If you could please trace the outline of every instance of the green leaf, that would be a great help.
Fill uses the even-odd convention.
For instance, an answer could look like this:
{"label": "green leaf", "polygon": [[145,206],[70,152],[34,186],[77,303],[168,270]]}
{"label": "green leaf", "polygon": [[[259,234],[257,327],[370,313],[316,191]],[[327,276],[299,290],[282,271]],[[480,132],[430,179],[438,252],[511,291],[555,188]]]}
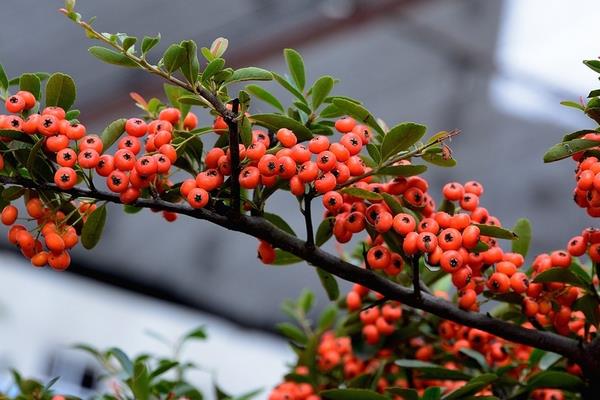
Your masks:
{"label": "green leaf", "polygon": [[488,364],[483,355],[478,351],[468,348],[463,348],[459,351],[464,354],[475,361],[476,361],[480,368],[485,371],[488,367]]}
{"label": "green leaf", "polygon": [[161,41],[161,36],[158,32],[157,36],[151,37],[153,36],[145,36],[142,41],[142,45],[141,47],[142,53],[144,56]]}
{"label": "green leaf", "polygon": [[387,393],[388,392],[392,394],[397,396],[401,396],[403,400],[419,400],[419,396],[417,391],[415,389],[396,387],[390,387],[385,389]]}
{"label": "green leaf", "polygon": [[567,142],[558,143],[550,148],[544,155],[543,159],[545,163],[548,163],[560,160],[569,157],[574,154],[578,152],[598,146],[599,142],[590,140],[582,139],[574,139]]}
{"label": "green leaf", "polygon": [[313,85],[311,92],[311,98],[312,108],[315,112],[323,102],[324,100],[329,94],[333,88],[334,84],[334,79],[330,76],[323,76],[318,79]]}
{"label": "green leaf", "polygon": [[202,74],[202,82],[206,82],[211,78],[217,73],[221,71],[225,65],[225,60],[221,58],[216,58],[209,63]]}
{"label": "green leaf", "polygon": [[589,283],[584,282],[583,280],[567,268],[556,267],[558,268],[551,268],[541,273],[534,278],[533,283],[540,283],[557,282],[566,283],[575,286],[585,288],[589,287]]}
{"label": "green leaf", "polygon": [[100,239],[106,222],[107,214],[106,205],[104,204],[91,213],[88,217],[83,227],[81,238],[82,243],[83,247],[89,250],[96,246]]}
{"label": "green leaf", "polygon": [[591,91],[590,92],[587,97],[589,98],[596,97],[600,96],[600,89],[596,89]]}
{"label": "green leaf", "polygon": [[481,235],[504,239],[513,240],[518,238],[517,234],[506,229],[496,226],[492,225],[480,224],[472,224],[476,226],[480,229]]}
{"label": "green leaf", "polygon": [[418,175],[424,173],[427,169],[427,165],[395,165],[393,166],[385,167],[380,169],[375,175],[387,175],[397,177],[408,177]]}
{"label": "green leaf", "polygon": [[389,397],[383,395],[371,390],[365,389],[331,389],[320,392],[320,396],[324,399],[335,400],[389,400]]}
{"label": "green leaf", "polygon": [[27,161],[26,167],[27,169],[30,173],[33,178],[35,170],[34,168],[36,159],[42,148],[44,141],[45,140],[40,139],[32,148],[29,154]]}
{"label": "green leaf", "polygon": [[374,129],[381,135],[385,134],[383,130],[371,113],[367,109],[360,105],[346,99],[337,97],[333,99],[333,103],[336,107],[350,116],[357,120],[357,122],[366,124]]}
{"label": "green leaf", "polygon": [[524,257],[526,257],[529,249],[532,235],[532,229],[529,220],[525,218],[520,218],[515,224],[513,228],[513,232],[518,236],[516,239],[513,239],[512,246],[512,251],[520,254]]}
{"label": "green leaf", "polygon": [[404,209],[401,204],[399,200],[395,197],[394,196],[384,192],[382,192],[381,195],[383,199],[388,206],[392,212],[393,215],[399,214],[404,212]]}
{"label": "green leaf", "polygon": [[183,47],[178,44],[173,44],[168,47],[164,53],[162,58],[164,67],[167,72],[171,74],[175,71],[181,67],[186,60],[186,51]]}
{"label": "green leaf", "polygon": [[583,130],[581,130],[568,134],[563,137],[562,142],[567,142],[585,135],[589,133],[597,133],[599,132],[593,130],[587,129]]}
{"label": "green leaf", "polygon": [[323,310],[319,319],[317,327],[319,332],[324,332],[332,328],[334,324],[338,314],[338,309],[335,304],[331,304]]}
{"label": "green leaf", "polygon": [[334,276],[326,271],[323,270],[317,267],[317,273],[322,285],[326,292],[328,296],[329,300],[334,301],[338,299],[340,293],[338,284]]}
{"label": "green leaf", "polygon": [[354,187],[347,187],[340,190],[340,193],[348,194],[348,195],[359,198],[369,200],[382,200],[382,195],[371,191]]}
{"label": "green leaf", "polygon": [[384,161],[401,151],[405,151],[407,150],[421,139],[426,134],[426,127],[423,125],[411,122],[406,122],[395,126],[384,136],[381,148],[382,158]]}
{"label": "green leaf", "polygon": [[203,340],[207,338],[206,330],[204,326],[201,326],[196,328],[185,334],[182,340],[184,342],[190,339],[194,339]]}
{"label": "green leaf", "polygon": [[307,104],[306,100],[301,92],[293,86],[283,77],[274,72],[272,72],[273,79],[274,79],[283,87],[289,92],[302,102],[305,104]]}
{"label": "green leaf", "polygon": [[150,379],[146,365],[142,362],[136,362],[134,366],[134,371],[130,381],[130,386],[136,400],[148,400],[150,396]]}
{"label": "green leaf", "polygon": [[17,186],[12,186],[5,188],[1,193],[2,199],[6,201],[13,201],[21,197],[25,194],[25,190],[23,187]]}
{"label": "green leaf", "polygon": [[344,115],[344,112],[339,109],[338,107],[333,104],[328,104],[326,107],[321,110],[320,114],[319,114],[321,118],[335,118],[340,117]]}
{"label": "green leaf", "polygon": [[538,388],[554,388],[572,391],[578,391],[583,387],[584,383],[579,377],[565,372],[555,371],[543,371],[531,377],[528,381],[526,387],[527,391],[531,391]]}
{"label": "green leaf", "polygon": [[2,64],[0,64],[0,91],[4,90],[8,90],[9,86],[9,82],[6,73]]}
{"label": "green leaf", "polygon": [[563,356],[559,354],[551,352],[544,352],[543,356],[541,358],[538,363],[539,368],[543,370],[546,370],[559,361],[563,358]]}
{"label": "green leaf", "polygon": [[284,322],[285,323],[280,323],[276,325],[276,329],[283,335],[289,339],[293,341],[304,345],[307,341],[307,337],[301,329],[290,323]]}
{"label": "green leaf", "polygon": [[428,387],[425,391],[423,395],[422,400],[440,400],[441,396],[441,388],[439,387]]}
{"label": "green leaf", "polygon": [[252,136],[252,126],[247,116],[244,115],[242,119],[241,125],[240,128],[240,136],[243,144],[247,147],[251,145],[253,137]]}
{"label": "green leaf", "polygon": [[3,137],[13,139],[24,143],[28,143],[30,144],[34,142],[34,141],[31,136],[27,135],[22,132],[13,130],[1,129],[0,130],[0,137]]}
{"label": "green leaf", "polygon": [[586,294],[578,299],[573,303],[572,308],[575,311],[579,311],[583,312],[586,317],[587,322],[591,323],[592,325],[597,326],[600,321],[600,312],[598,308],[599,304],[597,298],[590,294]]}
{"label": "green leaf", "polygon": [[125,131],[126,118],[120,118],[122,119],[115,120],[104,129],[101,135],[101,139],[103,144],[103,148],[106,150],[110,148],[118,139]]}
{"label": "green leaf", "polygon": [[304,90],[306,80],[304,62],[300,54],[296,51],[287,47],[284,51],[284,56],[291,76],[297,87],[300,91]]}
{"label": "green leaf", "polygon": [[246,86],[246,90],[251,94],[257,98],[271,105],[276,108],[282,112],[284,112],[284,108],[280,101],[276,97],[266,90],[260,86],[251,84],[251,85]]}
{"label": "green leaf", "polygon": [[32,93],[36,99],[40,99],[41,95],[41,81],[37,75],[30,73],[26,73],[21,75],[19,82],[19,88],[24,91],[28,91]]}
{"label": "green leaf", "polygon": [[264,69],[255,67],[246,67],[235,70],[231,76],[227,79],[226,84],[230,84],[235,82],[255,80],[260,81],[268,81],[273,79],[272,73]]}
{"label": "green leaf", "polygon": [[143,208],[130,205],[127,204],[123,206],[123,211],[128,214],[136,214],[143,210]]}
{"label": "green leaf", "polygon": [[186,40],[179,43],[184,50],[184,61],[181,67],[181,71],[186,78],[190,84],[194,85],[198,79],[199,67],[199,63],[197,51],[197,47],[196,43],[192,40]]}
{"label": "green leaf", "polygon": [[150,379],[153,379],[169,371],[178,366],[179,366],[179,361],[174,361],[164,360],[160,362],[158,367],[150,373]]}
{"label": "green leaf", "polygon": [[266,212],[264,212],[263,217],[280,229],[289,234],[296,236],[295,232],[294,231],[284,219],[278,215],[272,213]]}
{"label": "green leaf", "polygon": [[447,158],[443,155],[439,153],[426,152],[420,157],[424,160],[434,165],[442,167],[454,167],[457,163],[455,159],[451,158]]}
{"label": "green leaf", "polygon": [[[134,46],[137,41],[137,38],[132,36],[128,36],[124,38],[122,43],[123,50],[127,52],[129,50]],[[134,52],[133,50],[130,52]]]}
{"label": "green leaf", "polygon": [[274,262],[270,265],[279,265],[279,266],[295,264],[303,261],[304,260],[286,251],[279,249],[275,249],[276,256]]}
{"label": "green leaf", "polygon": [[469,380],[471,376],[463,372],[448,369],[432,363],[408,359],[395,360],[395,364],[401,367],[407,368],[418,369],[424,379],[437,379],[460,380]]}
{"label": "green leaf", "polygon": [[379,147],[372,143],[370,143],[366,145],[368,153],[376,165],[379,165],[381,161],[381,154],[379,150]]}
{"label": "green leaf", "polygon": [[329,217],[322,220],[317,229],[315,240],[315,244],[319,247],[325,243],[331,238],[332,234],[333,217]]}
{"label": "green leaf", "polygon": [[472,379],[464,385],[443,397],[443,400],[458,400],[477,393],[498,379],[497,375],[490,373],[480,375]]}
{"label": "green leaf", "polygon": [[309,312],[312,308],[314,304],[315,297],[314,293],[310,290],[306,289],[303,289],[298,299],[297,303],[300,308],[305,314]]}
{"label": "green leaf", "polygon": [[286,128],[292,130],[298,139],[299,142],[310,140],[313,136],[310,130],[301,123],[289,117],[278,114],[256,114],[250,116],[251,122],[275,131],[279,130],[281,128]]}
{"label": "green leaf", "polygon": [[209,104],[204,99],[199,96],[195,95],[185,95],[178,98],[178,102],[181,104],[185,104],[201,106],[205,107]]}
{"label": "green leaf", "polygon": [[119,363],[128,377],[132,376],[134,372],[134,368],[133,364],[128,356],[119,348],[113,347],[106,352],[107,356],[113,356]]}
{"label": "green leaf", "polygon": [[584,60],[583,63],[591,69],[596,72],[600,73],[600,60]]}
{"label": "green leaf", "polygon": [[45,106],[57,106],[62,107],[66,112],[73,104],[76,97],[76,88],[73,79],[68,75],[60,73],[54,73],[49,78],[46,84],[45,92]]}
{"label": "green leaf", "polygon": [[578,109],[582,111],[586,110],[585,109],[585,107],[579,103],[574,101],[561,101],[560,104],[564,106]]}
{"label": "green leaf", "polygon": [[107,48],[100,46],[91,46],[88,50],[92,55],[104,62],[115,65],[126,67],[131,67],[133,68],[138,67],[138,64],[123,54]]}

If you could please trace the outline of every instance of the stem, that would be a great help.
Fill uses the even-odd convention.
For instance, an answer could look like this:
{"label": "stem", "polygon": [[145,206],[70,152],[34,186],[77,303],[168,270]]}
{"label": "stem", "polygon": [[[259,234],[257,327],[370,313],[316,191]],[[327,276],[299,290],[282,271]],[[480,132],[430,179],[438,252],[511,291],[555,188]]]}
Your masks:
{"label": "stem", "polygon": [[[410,307],[428,312],[445,319],[473,328],[482,330],[507,340],[560,354],[582,365],[584,369],[591,370],[599,362],[600,344],[597,340],[590,344],[581,344],[576,340],[550,332],[541,332],[533,329],[529,329],[479,313],[462,310],[455,305],[445,300],[423,292],[417,298],[413,290],[402,286],[369,270],[354,265],[316,247],[308,247],[306,242],[275,227],[272,223],[261,217],[242,215],[232,218],[236,211],[226,207],[218,212],[207,209],[193,209],[185,204],[177,204],[158,199],[138,199],[132,206],[169,211],[214,223],[230,230],[244,233],[266,241],[305,260],[310,264],[330,273],[344,280],[360,284],[381,294],[388,299],[398,301]],[[27,178],[0,176],[0,183],[69,194],[74,197],[87,197],[122,204],[118,195],[106,192],[76,188],[64,191],[49,183],[37,183]]]}
{"label": "stem", "polygon": [[306,232],[307,237],[306,241],[306,245],[311,248],[315,246],[314,239],[312,217],[311,206],[311,202],[314,196],[314,192],[310,191],[304,195],[304,206],[303,213],[305,218]]}
{"label": "stem", "polygon": [[229,128],[229,146],[231,158],[231,206],[238,214],[240,211],[240,186],[239,182],[240,168],[239,141],[240,137],[239,132],[239,125],[237,120],[237,116],[239,109],[239,99],[234,99],[232,102],[232,110],[233,116],[223,117]]}
{"label": "stem", "polygon": [[418,256],[414,256],[411,260],[412,273],[412,277],[413,289],[415,297],[419,299],[421,298],[421,284],[419,266],[420,268],[419,262],[419,258]]}

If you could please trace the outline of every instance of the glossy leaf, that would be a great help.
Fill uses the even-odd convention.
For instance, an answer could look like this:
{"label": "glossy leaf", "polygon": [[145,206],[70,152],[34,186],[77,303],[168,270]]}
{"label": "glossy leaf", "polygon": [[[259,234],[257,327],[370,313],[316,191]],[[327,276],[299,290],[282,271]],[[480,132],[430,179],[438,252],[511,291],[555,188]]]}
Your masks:
{"label": "glossy leaf", "polygon": [[166,50],[163,55],[163,65],[166,71],[171,74],[182,66],[185,61],[186,57],[186,51],[183,47],[178,44],[171,44]]}
{"label": "glossy leaf", "polygon": [[531,377],[527,383],[526,388],[529,391],[539,388],[554,388],[572,391],[576,391],[582,388],[584,383],[579,377],[565,372],[555,371],[543,371]]}
{"label": "glossy leaf", "polygon": [[424,160],[434,165],[441,167],[453,167],[457,164],[456,160],[452,158],[448,158],[439,153],[426,152],[420,157]]}
{"label": "glossy leaf", "polygon": [[317,110],[324,100],[329,94],[333,88],[334,84],[334,79],[330,76],[323,76],[318,79],[314,84],[311,90],[311,101],[313,110]]}
{"label": "glossy leaf", "polygon": [[317,267],[317,273],[321,283],[326,292],[328,296],[329,300],[334,301],[338,299],[340,293],[339,288],[337,281],[333,275]]}
{"label": "glossy leaf", "polygon": [[253,81],[251,80],[260,81],[266,81],[274,79],[272,73],[264,69],[256,67],[246,67],[235,70],[231,76],[227,79],[226,83],[229,84],[236,82],[247,81]]}
{"label": "glossy leaf", "polygon": [[0,64],[0,94],[3,90],[7,90],[9,86],[9,82],[6,73],[2,64]]}
{"label": "glossy leaf", "polygon": [[185,40],[180,43],[180,45],[184,50],[184,61],[181,67],[181,71],[186,78],[189,83],[194,84],[197,82],[199,70],[199,63],[197,51],[197,47],[196,43],[192,40]]}
{"label": "glossy leaf", "polygon": [[292,78],[295,83],[297,88],[301,91],[304,90],[306,80],[305,73],[305,69],[303,60],[300,54],[296,51],[288,48],[289,49],[284,49],[284,56],[289,70]]}
{"label": "glossy leaf", "polygon": [[532,235],[532,229],[529,220],[525,218],[520,218],[515,224],[512,230],[518,237],[513,240],[512,245],[512,251],[520,254],[526,257],[529,249]]}
{"label": "glossy leaf", "polygon": [[338,97],[333,100],[333,104],[339,109],[355,119],[360,123],[366,124],[376,130],[380,135],[384,135],[384,131],[370,112],[365,108],[361,105],[355,103],[346,99],[340,98]]}
{"label": "glossy leaf", "polygon": [[319,319],[317,326],[319,332],[324,332],[332,328],[336,320],[338,313],[338,308],[333,304],[331,304],[323,310]]}
{"label": "glossy leaf", "polygon": [[106,150],[111,147],[113,143],[115,143],[124,132],[125,130],[126,119],[122,118],[121,119],[115,120],[104,129],[101,135],[101,139],[103,144],[103,148]]}
{"label": "glossy leaf", "polygon": [[408,368],[418,369],[424,378],[429,379],[437,379],[460,380],[467,380],[471,378],[468,374],[459,371],[447,369],[441,366],[432,363],[409,359],[401,359],[395,361],[395,364],[401,367]]}
{"label": "glossy leaf", "polygon": [[29,144],[33,143],[33,140],[31,136],[27,135],[22,132],[13,130],[4,129],[0,129],[0,137],[8,138],[16,140],[25,143],[29,143]]}
{"label": "glossy leaf", "polygon": [[295,232],[294,231],[286,221],[280,216],[272,213],[266,212],[262,216],[274,225],[285,232],[290,234],[296,236]]}
{"label": "glossy leaf", "polygon": [[320,247],[330,239],[332,235],[333,222],[333,218],[331,216],[330,218],[326,218],[322,220],[317,229],[315,237],[315,244]]}
{"label": "glossy leaf", "polygon": [[598,299],[594,296],[590,294],[586,294],[578,299],[573,303],[572,308],[575,311],[579,311],[583,312],[586,317],[587,322],[591,323],[592,325],[597,326],[600,321],[600,312],[598,308],[599,304]]}
{"label": "glossy leaf", "polygon": [[161,36],[159,32],[156,36],[146,36],[143,38],[141,48],[143,56],[147,53],[159,43],[161,39]]}
{"label": "glossy leaf", "polygon": [[390,209],[393,215],[399,214],[404,212],[404,208],[403,208],[401,203],[400,202],[395,196],[391,195],[388,193],[382,192],[381,195],[383,199]]}
{"label": "glossy leaf", "polygon": [[355,197],[368,200],[382,200],[382,195],[371,191],[354,187],[347,187],[340,190],[340,192]]}
{"label": "glossy leaf", "polygon": [[576,153],[585,150],[598,146],[599,142],[595,141],[583,139],[574,139],[567,142],[558,143],[550,148],[545,154],[543,159],[545,163],[557,161],[562,159],[567,158]]}
{"label": "glossy leaf", "polygon": [[129,67],[133,68],[138,67],[138,64],[123,54],[113,50],[100,46],[91,46],[88,50],[93,56],[97,58],[106,63],[125,67]]}
{"label": "glossy leaf", "polygon": [[384,136],[381,148],[382,159],[386,160],[401,151],[405,151],[407,150],[421,139],[426,134],[426,126],[419,124],[410,122],[406,122],[395,126]]}
{"label": "glossy leaf", "polygon": [[274,72],[272,72],[273,79],[275,79],[278,83],[299,100],[306,104],[307,104],[303,94],[297,89],[293,86],[282,76]]}
{"label": "glossy leaf", "polygon": [[132,376],[134,371],[134,367],[132,362],[128,356],[119,348],[111,348],[106,352],[107,356],[113,356],[117,360],[128,377]]}
{"label": "glossy leaf", "polygon": [[423,173],[427,171],[427,165],[395,165],[393,166],[385,167],[380,169],[375,175],[387,175],[395,177],[408,177],[418,175]]}
{"label": "glossy leaf", "polygon": [[68,75],[60,73],[55,73],[48,78],[45,89],[45,106],[57,106],[62,107],[66,112],[73,104],[76,97],[76,88],[73,79]]}
{"label": "glossy leaf", "polygon": [[517,234],[501,227],[496,226],[492,225],[480,224],[472,224],[476,226],[480,229],[481,235],[504,239],[512,240],[518,237]]}
{"label": "glossy leaf", "polygon": [[558,282],[565,283],[575,286],[586,288],[589,286],[589,282],[585,282],[571,271],[567,268],[556,267],[558,268],[551,268],[539,274],[534,278],[533,282],[538,283]]}
{"label": "glossy leaf", "polygon": [[303,344],[307,342],[307,338],[305,334],[301,329],[290,323],[283,322],[285,323],[280,323],[276,325],[276,329],[283,335],[289,339],[298,343]]}
{"label": "glossy leaf", "polygon": [[585,107],[579,103],[574,101],[561,101],[560,104],[564,106],[578,109],[582,111],[584,111]]}
{"label": "glossy leaf", "polygon": [[440,387],[428,387],[425,391],[423,395],[422,400],[440,400],[441,396],[441,392],[442,392]]}
{"label": "glossy leaf", "polygon": [[583,63],[591,69],[596,72],[600,73],[600,60],[584,60]]}
{"label": "glossy leaf", "polygon": [[399,396],[404,400],[419,400],[419,396],[417,391],[414,389],[408,388],[394,387],[390,387],[385,389],[387,393],[388,392],[394,395]]}
{"label": "glossy leaf", "polygon": [[26,73],[21,75],[19,82],[19,89],[22,90],[31,92],[35,97],[36,99],[40,99],[41,95],[41,81],[37,75],[29,73]]}
{"label": "glossy leaf", "polygon": [[124,38],[122,44],[123,50],[127,52],[133,52],[133,47],[137,41],[137,38],[132,36],[127,36],[129,37]]}
{"label": "glossy leaf", "polygon": [[288,265],[299,263],[303,261],[304,260],[286,251],[279,249],[275,249],[276,256],[274,261],[271,265],[283,266]]}
{"label": "glossy leaf", "polygon": [[91,249],[96,246],[100,239],[106,222],[107,214],[106,205],[102,205],[92,212],[88,217],[84,224],[81,236],[81,240],[83,247],[87,249]]}
{"label": "glossy leaf", "polygon": [[276,108],[282,112],[284,112],[284,108],[280,101],[273,95],[269,92],[263,88],[257,85],[248,85],[245,90],[257,98],[271,105]]}
{"label": "glossy leaf", "polygon": [[205,69],[202,74],[202,82],[206,82],[211,78],[217,73],[221,71],[225,65],[225,60],[221,58],[216,58],[209,63]]}
{"label": "glossy leaf", "polygon": [[281,128],[286,128],[292,130],[295,134],[299,142],[310,140],[313,136],[310,130],[301,123],[289,117],[278,114],[256,114],[250,116],[251,122],[265,127],[274,131],[276,131]]}

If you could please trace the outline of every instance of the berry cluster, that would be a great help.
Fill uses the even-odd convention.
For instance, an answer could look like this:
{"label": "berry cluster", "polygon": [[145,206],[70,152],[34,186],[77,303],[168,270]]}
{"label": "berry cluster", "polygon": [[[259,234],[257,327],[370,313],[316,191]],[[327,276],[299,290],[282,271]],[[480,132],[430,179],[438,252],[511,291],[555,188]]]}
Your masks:
{"label": "berry cluster", "polygon": [[[577,162],[577,166],[575,176],[577,185],[573,193],[573,197],[576,204],[581,208],[585,208],[589,216],[594,217],[600,217],[600,160],[595,156],[589,156],[585,157],[583,153],[576,153],[573,157]],[[586,134],[583,139],[590,139],[597,140],[600,135],[594,134]]]}
{"label": "berry cluster", "polygon": [[[36,267],[43,267],[47,265],[56,270],[64,270],[68,268],[71,262],[69,251],[79,243],[79,235],[74,225],[80,220],[85,220],[95,209],[97,205],[84,202],[79,203],[68,216],[62,210],[56,210],[46,207],[41,199],[37,197],[30,197],[26,202],[26,210],[30,221],[34,221],[36,225],[29,231],[25,225],[16,223],[19,215],[19,210],[12,204],[5,206],[1,214],[1,222],[10,227],[8,234],[8,241],[19,248],[24,257],[30,260],[32,265]],[[31,192],[31,196],[36,195]]]}

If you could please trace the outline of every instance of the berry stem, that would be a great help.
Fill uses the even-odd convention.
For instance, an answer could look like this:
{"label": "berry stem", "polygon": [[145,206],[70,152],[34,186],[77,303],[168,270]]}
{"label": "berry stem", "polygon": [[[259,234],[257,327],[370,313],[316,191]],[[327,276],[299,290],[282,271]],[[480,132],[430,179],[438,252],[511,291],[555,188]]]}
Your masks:
{"label": "berry stem", "polygon": [[239,125],[237,119],[240,103],[237,98],[232,101],[232,112],[235,117],[223,117],[229,128],[229,147],[231,158],[231,204],[234,211],[238,213],[240,212],[240,186],[239,182],[240,168],[239,141],[240,137],[239,132]]}
{"label": "berry stem", "polygon": [[412,279],[414,296],[417,298],[421,298],[421,287],[420,272],[419,267],[420,269],[419,260],[419,256],[415,256],[411,258],[412,275]]}

